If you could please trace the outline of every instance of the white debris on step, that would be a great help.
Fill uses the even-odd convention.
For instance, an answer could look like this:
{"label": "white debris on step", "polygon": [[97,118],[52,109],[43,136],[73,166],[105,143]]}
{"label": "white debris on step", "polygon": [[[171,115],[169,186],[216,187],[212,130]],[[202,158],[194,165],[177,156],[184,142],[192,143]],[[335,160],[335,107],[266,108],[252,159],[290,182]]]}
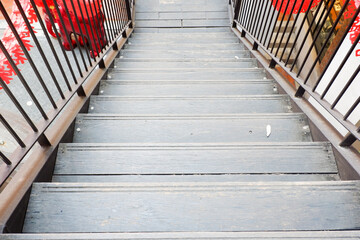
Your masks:
{"label": "white debris on step", "polygon": [[268,138],[271,134],[271,125],[267,125],[266,128],[266,135]]}

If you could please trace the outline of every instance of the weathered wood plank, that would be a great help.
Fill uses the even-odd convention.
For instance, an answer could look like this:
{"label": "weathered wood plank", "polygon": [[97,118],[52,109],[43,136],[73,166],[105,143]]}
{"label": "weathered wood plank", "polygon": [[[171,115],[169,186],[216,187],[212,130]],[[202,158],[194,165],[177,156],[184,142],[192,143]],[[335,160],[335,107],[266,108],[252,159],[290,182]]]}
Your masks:
{"label": "weathered wood plank", "polygon": [[183,240],[188,239],[201,240],[205,239],[214,240],[266,240],[270,239],[275,240],[297,240],[302,239],[306,240],[308,239],[327,240],[325,239],[351,240],[360,239],[360,231],[306,231],[296,232],[290,231],[292,232],[225,232],[227,233],[219,232],[185,232],[177,233],[179,232],[161,233],[82,233],[60,234],[6,234],[2,235],[2,240],[71,240],[75,239],[80,240],[107,240],[111,239],[116,240]]}
{"label": "weathered wood plank", "polygon": [[128,174],[198,174],[267,174],[271,173],[276,174],[292,173],[294,174],[311,173],[337,174],[337,168],[330,145],[326,143],[307,143],[233,144],[180,144],[166,145],[162,144],[154,145],[143,145],[107,144],[66,144],[60,146],[54,174],[73,175]]}
{"label": "weathered wood plank", "polygon": [[52,180],[55,182],[87,182],[91,183],[108,182],[149,182],[147,183],[156,182],[225,182],[264,182],[279,181],[283,182],[300,181],[339,181],[340,179],[339,174],[237,174],[213,175],[209,174],[203,175],[62,175],[54,175]]}
{"label": "weathered wood plank", "polygon": [[291,112],[291,108],[288,96],[284,95],[265,95],[261,96],[216,96],[178,97],[174,96],[154,97],[150,96],[136,97],[106,96],[92,96],[90,103],[89,113],[131,114],[196,114],[226,114],[249,113],[286,113]]}
{"label": "weathered wood plank", "polygon": [[[192,116],[177,116],[173,115],[165,116],[132,116],[93,114],[79,115],[76,122],[76,127],[77,131],[74,136],[74,142],[88,142],[97,143],[101,142],[134,143],[182,143],[189,142],[194,143],[198,142],[202,143],[227,142],[283,142],[312,141],[306,119],[303,114],[255,114]],[[267,125],[270,125],[272,129],[271,135],[267,137]]]}
{"label": "weathered wood plank", "polygon": [[138,183],[125,184],[127,183],[80,184],[61,183],[34,184],[24,228],[24,233],[81,232],[166,232],[173,231],[177,232],[244,231],[264,231],[355,230],[360,228],[360,190],[359,182],[338,182],[259,183]]}
{"label": "weathered wood plank", "polygon": [[166,96],[170,95],[181,96],[195,96],[199,95],[203,96],[210,95],[214,96],[219,95],[226,95],[230,96],[237,95],[244,95],[251,94],[249,95],[275,94],[279,92],[274,82],[268,80],[252,81],[247,82],[243,81],[188,81],[185,83],[181,81],[126,81],[106,80],[101,82],[100,91],[101,95],[137,96],[144,96],[148,95],[159,96]]}
{"label": "weathered wood plank", "polygon": [[234,59],[239,58],[250,58],[250,52],[245,50],[218,50],[214,51],[204,50],[165,50],[167,51],[159,50],[135,50],[125,49],[119,53],[123,56],[121,57],[142,58],[174,58],[178,59],[189,58],[201,59],[214,58],[230,58]]}

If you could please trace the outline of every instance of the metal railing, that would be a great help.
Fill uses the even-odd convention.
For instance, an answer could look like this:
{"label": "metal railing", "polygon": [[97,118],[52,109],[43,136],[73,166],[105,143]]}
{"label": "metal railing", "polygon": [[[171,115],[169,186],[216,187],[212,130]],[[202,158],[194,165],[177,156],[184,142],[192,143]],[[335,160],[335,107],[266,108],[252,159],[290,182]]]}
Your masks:
{"label": "metal railing", "polygon": [[[0,1],[0,11],[8,26],[3,38],[0,42],[1,58],[6,69],[2,68],[0,75],[1,97],[4,104],[0,107],[0,121],[8,134],[13,138],[18,145],[14,151],[8,152],[0,151],[0,185],[38,142],[41,146],[51,146],[53,142],[47,137],[46,132],[55,121],[62,121],[62,109],[71,108],[71,100],[74,96],[87,97],[90,93],[84,89],[84,84],[90,75],[97,69],[106,69],[104,60],[111,51],[119,51],[117,40],[127,38],[127,29],[132,28],[132,22],[134,4],[134,0],[14,0],[13,14],[8,13],[5,6]],[[24,134],[19,133],[17,122],[21,122],[28,131]],[[14,21],[14,12],[18,13]],[[6,117],[11,112],[12,118]],[[32,111],[28,110],[29,106],[32,106]],[[0,146],[5,144],[0,141]],[[37,18],[38,24],[34,24]],[[23,57],[21,62],[19,56]]]}
{"label": "metal railing", "polygon": [[[230,0],[230,4],[233,11],[233,27],[241,30],[241,37],[246,37],[251,40],[254,50],[261,52],[269,58],[269,68],[280,67],[298,83],[296,97],[302,97],[306,94],[314,99],[342,125],[346,128],[348,134],[339,145],[344,146],[349,146],[360,139],[360,128],[356,125],[359,121],[359,114],[360,92],[359,88],[360,52],[359,48],[360,32],[360,2],[356,0],[346,0],[341,3],[335,0],[304,0],[300,1],[288,0]],[[322,48],[316,49],[316,45]]]}

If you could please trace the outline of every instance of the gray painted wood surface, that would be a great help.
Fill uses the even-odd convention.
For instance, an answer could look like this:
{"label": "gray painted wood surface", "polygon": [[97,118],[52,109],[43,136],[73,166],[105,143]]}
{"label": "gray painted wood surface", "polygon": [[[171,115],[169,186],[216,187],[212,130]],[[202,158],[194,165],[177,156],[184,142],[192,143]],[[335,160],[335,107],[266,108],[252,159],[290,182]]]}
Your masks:
{"label": "gray painted wood surface", "polygon": [[[74,142],[91,142],[95,143],[104,142],[134,143],[138,142],[145,143],[200,143],[223,142],[272,142],[311,141],[308,125],[304,115],[300,114],[292,114],[252,114],[226,115],[192,116],[172,115],[166,116],[162,115],[154,116],[149,115],[139,116],[133,116],[102,114],[95,114],[79,115],[76,121],[76,131],[74,135]],[[271,135],[267,138],[267,125],[270,125],[272,129]]]}
{"label": "gray painted wood surface", "polygon": [[250,231],[329,230],[355,230],[360,228],[360,190],[359,182],[336,182],[261,183],[134,183],[130,184],[122,183],[93,183],[54,183],[34,184],[24,228],[24,232],[144,232],[169,232]]}
{"label": "gray painted wood surface", "polygon": [[150,96],[146,97],[131,97],[111,96],[93,96],[91,99],[89,113],[131,114],[199,114],[226,114],[249,113],[284,113],[291,112],[291,108],[288,96],[277,95],[249,96],[216,96],[178,97],[174,96],[152,97]]}
{"label": "gray painted wood surface", "polygon": [[228,27],[204,27],[206,28],[202,27],[182,28],[155,28],[157,27],[149,28],[141,28],[137,27],[134,29],[134,33],[195,33],[214,32],[225,32],[227,33],[232,32],[230,28]]}
{"label": "gray painted wood surface", "polygon": [[145,174],[149,175],[164,174],[168,175],[173,174],[283,174],[314,174],[318,173],[327,174],[337,174],[337,169],[330,145],[323,143],[289,143],[283,144],[279,143],[259,144],[175,144],[171,145],[157,144],[152,145],[148,144],[139,145],[113,144],[64,144],[60,146],[54,174],[71,175],[101,175],[111,174],[115,175],[126,174]]}
{"label": "gray painted wood surface", "polygon": [[137,69],[135,70],[144,69],[162,69],[160,68],[167,69],[176,69],[180,71],[186,69],[211,68],[215,67],[220,68],[218,67],[225,68],[250,68],[256,66],[256,62],[252,59],[236,62],[235,58],[233,62],[224,62],[226,63],[218,62],[181,62],[183,61],[175,62],[155,61],[141,62],[131,61],[125,60],[116,62],[116,68],[127,69]]}
{"label": "gray painted wood surface", "polygon": [[113,79],[122,80],[181,80],[185,81],[192,80],[217,80],[221,79],[230,80],[238,80],[242,79],[246,80],[251,79],[261,79],[266,77],[264,70],[260,69],[251,69],[253,68],[245,69],[246,68],[238,69],[219,68],[217,69],[194,69],[178,71],[162,69],[150,70],[125,70],[115,69],[109,72],[109,76]]}
{"label": "gray painted wood surface", "polygon": [[214,51],[188,50],[144,50],[126,49],[120,52],[120,57],[139,58],[176,58],[180,59],[187,58],[205,59],[209,58],[226,57],[234,59],[239,58],[243,58],[250,57],[250,52],[241,49],[239,50],[218,50]]}
{"label": "gray painted wood surface", "polygon": [[[191,50],[194,51],[198,51],[199,53],[198,56],[202,56],[204,54],[210,53],[214,51],[221,50],[226,51],[229,53],[232,49],[233,51],[240,50],[244,50],[244,46],[234,43],[218,44],[220,43],[204,43],[200,44],[196,43],[183,43],[183,42],[176,44],[170,44],[172,43],[166,44],[162,43],[157,45],[156,40],[150,39],[146,44],[140,44],[134,43],[130,41],[131,44],[126,44],[124,47],[125,51],[127,49],[132,50],[136,49],[136,51],[144,50],[145,51],[154,50],[158,51],[160,50],[169,52],[175,50],[187,51]],[[224,54],[216,54],[220,58],[224,58],[227,56]],[[234,54],[230,54],[228,58],[236,59]],[[155,60],[159,56],[154,56],[153,56]],[[203,52],[199,52],[198,50],[203,50]]]}
{"label": "gray painted wood surface", "polygon": [[360,231],[306,231],[296,232],[292,231],[290,232],[225,232],[227,233],[219,232],[203,232],[199,233],[195,232],[183,232],[179,233],[175,232],[165,233],[82,233],[60,234],[15,234],[11,235],[7,234],[2,236],[2,240],[70,240],[74,239],[79,240],[108,240],[112,239],[117,240],[181,240],[185,239],[204,240],[266,240],[272,239],[274,240],[282,240],[286,239],[288,240],[311,239],[324,240],[328,239],[345,240],[351,240],[360,239]]}
{"label": "gray painted wood surface", "polygon": [[167,96],[171,95],[180,96],[205,96],[209,95],[214,96],[218,95],[222,96],[225,95],[229,96],[240,95],[269,95],[278,93],[278,88],[271,80],[247,81],[188,81],[185,83],[182,81],[128,81],[107,80],[101,82],[100,91],[100,95],[136,96]]}

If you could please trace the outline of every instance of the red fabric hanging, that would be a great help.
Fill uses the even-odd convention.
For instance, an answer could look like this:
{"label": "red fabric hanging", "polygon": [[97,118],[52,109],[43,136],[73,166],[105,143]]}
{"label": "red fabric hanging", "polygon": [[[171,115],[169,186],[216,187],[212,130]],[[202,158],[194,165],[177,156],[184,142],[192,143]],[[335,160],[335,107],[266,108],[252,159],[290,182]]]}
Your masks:
{"label": "red fabric hanging", "polygon": [[[295,3],[295,5],[294,9],[292,13],[292,14],[303,13],[307,10],[311,2],[311,0],[305,0],[300,10],[301,2],[302,1],[295,0],[272,0],[272,5],[279,11],[286,14],[287,15],[291,14],[291,11]],[[322,0],[314,0],[311,5],[311,8],[313,8],[317,6],[321,1]],[[287,9],[286,8],[288,1],[290,1],[290,2]],[[285,9],[286,9],[286,13],[285,13]],[[280,8],[281,6],[281,10]]]}

